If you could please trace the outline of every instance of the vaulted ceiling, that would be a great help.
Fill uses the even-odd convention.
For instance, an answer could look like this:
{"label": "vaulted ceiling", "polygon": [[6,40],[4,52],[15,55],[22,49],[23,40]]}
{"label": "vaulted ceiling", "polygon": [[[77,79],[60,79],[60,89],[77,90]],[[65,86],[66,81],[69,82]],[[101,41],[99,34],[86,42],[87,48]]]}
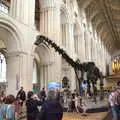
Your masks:
{"label": "vaulted ceiling", "polygon": [[78,0],[78,2],[80,9],[84,9],[86,14],[86,17],[88,21],[91,21],[93,28],[96,29],[97,33],[100,35],[101,39],[107,48],[109,52],[113,55],[119,52],[120,50],[120,0]]}

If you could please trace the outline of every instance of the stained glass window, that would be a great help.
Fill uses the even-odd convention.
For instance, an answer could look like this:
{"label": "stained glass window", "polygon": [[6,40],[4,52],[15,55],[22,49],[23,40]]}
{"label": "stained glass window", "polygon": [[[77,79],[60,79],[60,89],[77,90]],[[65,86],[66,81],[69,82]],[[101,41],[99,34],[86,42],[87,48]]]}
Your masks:
{"label": "stained glass window", "polygon": [[0,82],[6,82],[6,61],[5,57],[1,52],[0,54]]}

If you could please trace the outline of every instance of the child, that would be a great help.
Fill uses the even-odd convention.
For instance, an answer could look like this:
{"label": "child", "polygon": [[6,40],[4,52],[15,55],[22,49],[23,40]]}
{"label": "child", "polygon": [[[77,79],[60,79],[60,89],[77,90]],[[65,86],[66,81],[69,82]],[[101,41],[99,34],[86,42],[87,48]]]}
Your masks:
{"label": "child", "polygon": [[67,112],[70,112],[71,110],[72,99],[71,96],[68,96],[67,101],[68,107]]}
{"label": "child", "polygon": [[82,99],[82,96],[80,99],[80,107],[83,111],[82,117],[83,116],[87,117],[85,116],[87,116],[86,112],[87,108],[86,105],[85,100]]}
{"label": "child", "polygon": [[78,114],[79,112],[80,102],[80,98],[78,94],[76,94],[75,97],[75,108],[77,112]]}

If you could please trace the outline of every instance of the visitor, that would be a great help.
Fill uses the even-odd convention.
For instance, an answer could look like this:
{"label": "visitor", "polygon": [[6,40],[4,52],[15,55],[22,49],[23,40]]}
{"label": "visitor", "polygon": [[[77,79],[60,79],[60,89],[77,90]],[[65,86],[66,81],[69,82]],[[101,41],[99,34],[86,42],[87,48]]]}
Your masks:
{"label": "visitor", "polygon": [[117,114],[115,106],[115,90],[113,90],[110,94],[108,99],[110,107],[111,107],[112,115],[112,120],[117,120]]}
{"label": "visitor", "polygon": [[75,93],[72,93],[72,101],[71,106],[72,112],[76,111],[75,106]]}
{"label": "visitor", "polygon": [[22,111],[21,101],[19,97],[17,97],[15,101],[15,109],[16,115],[18,118],[21,113]]}
{"label": "visitor", "polygon": [[46,96],[46,92],[44,88],[40,91],[40,98],[44,103]]}
{"label": "visitor", "polygon": [[36,94],[35,94],[31,91],[29,91],[27,95],[26,107],[27,111],[27,120],[37,120],[38,119],[39,111],[40,113],[42,103]]}
{"label": "visitor", "polygon": [[21,88],[18,92],[16,98],[20,98],[21,107],[22,107],[24,102],[26,99],[26,95],[24,90],[22,86]]}
{"label": "visitor", "polygon": [[75,96],[75,104],[76,112],[79,113],[80,101],[80,97],[77,93]]}
{"label": "visitor", "polygon": [[3,112],[4,110],[3,114],[4,112],[3,118],[6,119],[6,114],[9,103],[9,97],[7,95],[5,98],[4,96],[3,103]]}
{"label": "visitor", "polygon": [[82,116],[86,116],[85,117],[87,116],[86,112],[87,110],[87,106],[85,100],[85,98],[84,100],[81,96],[80,99],[80,108],[81,108],[83,112]]}
{"label": "visitor", "polygon": [[[0,99],[0,120],[3,120],[4,111],[3,108],[3,102],[1,98]],[[0,95],[0,97],[1,97],[1,96]]]}
{"label": "visitor", "polygon": [[7,96],[8,102],[8,106],[6,112],[6,120],[15,120],[15,104],[14,106],[15,97],[13,95],[9,95]]}
{"label": "visitor", "polygon": [[118,83],[117,81],[116,90],[112,92],[111,93],[109,96],[109,102],[111,107],[113,118],[113,120],[120,120],[120,80]]}
{"label": "visitor", "polygon": [[3,90],[1,93],[1,100],[3,100],[6,96],[6,92]]}
{"label": "visitor", "polygon": [[67,101],[68,107],[67,112],[70,112],[71,111],[72,99],[71,95],[68,95],[67,97]]}
{"label": "visitor", "polygon": [[120,80],[119,82],[118,80],[117,85],[115,93],[115,109],[117,113],[117,120],[120,120]]}
{"label": "visitor", "polygon": [[57,96],[55,92],[56,91],[50,90],[48,93],[48,98],[43,105],[41,109],[40,116],[39,115],[39,120],[62,120],[63,114],[63,109],[58,100],[57,101]]}
{"label": "visitor", "polygon": [[83,93],[84,97],[87,97],[87,89],[88,87],[86,79],[85,81],[84,79],[82,83],[82,87],[84,94]]}

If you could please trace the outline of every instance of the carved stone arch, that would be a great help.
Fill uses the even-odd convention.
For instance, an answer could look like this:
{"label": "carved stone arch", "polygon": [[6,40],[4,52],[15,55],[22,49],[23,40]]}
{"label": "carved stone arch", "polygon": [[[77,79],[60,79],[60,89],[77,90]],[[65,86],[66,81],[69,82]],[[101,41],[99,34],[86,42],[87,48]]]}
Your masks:
{"label": "carved stone arch", "polygon": [[[16,49],[14,50],[18,51],[22,51],[20,52],[24,51],[24,44],[23,46],[24,41],[23,43],[24,40],[20,31],[17,27],[18,26],[14,25],[15,24],[10,21],[3,18],[1,18],[0,21],[0,28],[2,33],[6,33],[8,35],[2,34],[1,35],[1,39],[5,39],[4,40],[4,44],[6,45],[9,44],[10,45],[11,43],[11,48],[12,46],[12,40],[13,42],[16,46],[15,45]],[[9,36],[9,41],[8,39]],[[7,40],[5,40],[6,39],[7,37]],[[9,43],[7,43],[8,41]]]}
{"label": "carved stone arch", "polygon": [[34,48],[34,52],[39,56],[36,56],[40,58],[38,59],[37,57],[37,62],[38,60],[41,65],[47,64],[51,64],[53,61],[53,57],[52,53],[50,49],[46,44],[42,43],[41,42],[40,46]]}
{"label": "carved stone arch", "polygon": [[[39,90],[40,89],[44,87],[47,89],[47,87],[49,79],[51,79],[52,75],[49,74],[49,71],[52,69],[50,68],[53,63],[53,55],[50,48],[49,48],[47,44],[43,43],[42,43],[38,46],[33,46],[32,50],[33,60],[36,60],[38,68],[37,69],[37,79],[38,77],[36,86]],[[34,84],[33,87],[35,87]]]}
{"label": "carved stone arch", "polygon": [[64,19],[66,23],[71,23],[72,19],[71,15],[68,8],[64,5],[63,4],[60,8],[61,14],[63,14],[64,15],[62,19]]}

